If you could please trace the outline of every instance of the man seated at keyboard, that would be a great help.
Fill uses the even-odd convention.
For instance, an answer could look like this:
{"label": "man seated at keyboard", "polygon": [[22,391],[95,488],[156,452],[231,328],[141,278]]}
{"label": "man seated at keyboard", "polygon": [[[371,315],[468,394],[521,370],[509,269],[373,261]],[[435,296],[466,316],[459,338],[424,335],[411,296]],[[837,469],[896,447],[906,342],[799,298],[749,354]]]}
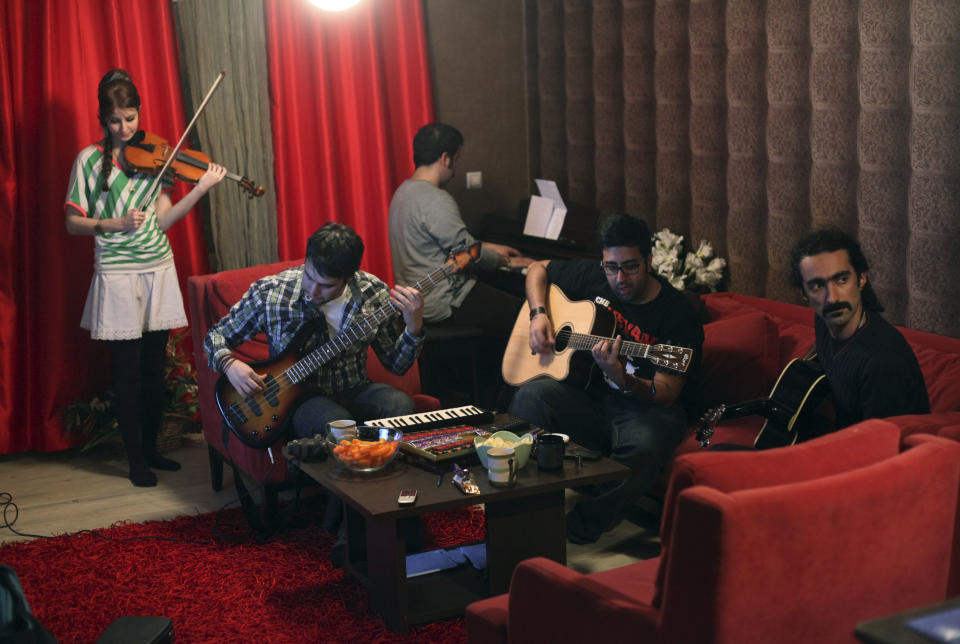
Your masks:
{"label": "man seated at keyboard", "polygon": [[317,329],[299,349],[304,354],[323,345],[352,323],[372,314],[391,301],[402,315],[393,317],[377,328],[364,329],[360,338],[351,333],[345,350],[324,365],[309,379],[310,390],[293,414],[292,427],[297,436],[310,437],[323,432],[328,421],[340,419],[364,420],[414,413],[416,405],[408,395],[386,384],[371,381],[366,371],[367,347],[371,346],[386,368],[394,374],[403,374],[413,365],[422,348],[423,297],[415,288],[400,286],[390,291],[382,280],[359,269],[364,247],[362,240],[348,225],[330,222],[318,229],[308,240],[304,264],[256,281],[241,299],[205,336],[204,348],[211,368],[225,375],[236,390],[245,397],[263,391],[266,377],[232,355],[231,349],[258,334],[266,334],[271,357],[275,357],[288,349],[292,339],[305,325],[313,323]]}

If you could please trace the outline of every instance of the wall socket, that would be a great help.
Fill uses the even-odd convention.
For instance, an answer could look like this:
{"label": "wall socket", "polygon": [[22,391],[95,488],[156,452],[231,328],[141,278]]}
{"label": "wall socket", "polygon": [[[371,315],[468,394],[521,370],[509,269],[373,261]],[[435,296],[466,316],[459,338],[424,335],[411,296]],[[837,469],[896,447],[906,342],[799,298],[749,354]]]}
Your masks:
{"label": "wall socket", "polygon": [[471,171],[466,173],[466,187],[468,190],[473,189],[482,189],[482,171]]}

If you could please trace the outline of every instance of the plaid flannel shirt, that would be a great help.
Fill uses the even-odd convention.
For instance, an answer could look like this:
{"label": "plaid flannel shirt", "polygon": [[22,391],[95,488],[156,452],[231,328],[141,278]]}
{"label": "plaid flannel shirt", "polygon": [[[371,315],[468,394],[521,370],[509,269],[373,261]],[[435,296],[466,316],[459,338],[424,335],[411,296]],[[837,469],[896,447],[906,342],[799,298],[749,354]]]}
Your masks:
{"label": "plaid flannel shirt", "polygon": [[[298,331],[306,324],[317,321],[317,329],[300,349],[301,356],[329,341],[329,329],[321,310],[306,299],[301,288],[303,265],[255,281],[245,294],[217,324],[210,328],[204,340],[204,348],[210,368],[218,372],[224,360],[232,355],[231,349],[260,333],[266,334],[271,358],[285,352]],[[367,347],[371,346],[386,368],[395,374],[403,374],[411,367],[422,349],[423,337],[416,338],[406,331],[402,316],[393,317],[377,328],[361,329],[357,341],[351,342],[341,354],[322,366],[308,382],[317,386],[321,394],[330,395],[370,382],[366,369]],[[347,285],[347,296],[341,326],[341,335],[351,324],[376,311],[389,301],[389,290],[383,280],[363,271],[357,271]]]}

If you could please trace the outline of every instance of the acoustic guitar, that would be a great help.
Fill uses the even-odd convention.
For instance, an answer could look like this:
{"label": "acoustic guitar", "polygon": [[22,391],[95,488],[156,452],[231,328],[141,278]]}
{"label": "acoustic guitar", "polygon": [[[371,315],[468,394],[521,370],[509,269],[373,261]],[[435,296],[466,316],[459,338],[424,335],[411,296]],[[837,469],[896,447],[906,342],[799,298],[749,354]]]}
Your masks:
{"label": "acoustic guitar", "polygon": [[[502,375],[506,383],[517,386],[542,375],[561,381],[583,386],[589,385],[595,363],[589,351],[601,340],[614,338],[616,327],[613,315],[607,310],[589,301],[570,301],[560,288],[551,283],[547,293],[546,307],[555,337],[554,351],[548,354],[534,354],[529,347],[530,312],[529,304],[525,303],[518,315],[506,348],[502,365]],[[651,345],[623,340],[619,355],[647,359],[657,366],[683,374],[689,369],[693,356],[692,349],[661,344]]]}
{"label": "acoustic guitar", "polygon": [[[274,358],[249,364],[258,373],[264,375],[265,386],[263,390],[250,396],[244,396],[236,391],[225,375],[220,375],[215,388],[216,401],[224,422],[240,441],[253,448],[266,449],[282,438],[304,391],[302,382],[321,367],[339,356],[370,332],[400,313],[392,302],[387,302],[377,310],[355,321],[326,343],[303,356],[301,349],[316,330],[316,325],[307,325],[298,331],[286,350]],[[413,287],[424,294],[448,277],[461,271],[480,256],[480,244],[476,243],[451,255],[444,264],[416,283]]]}
{"label": "acoustic guitar", "polygon": [[754,441],[756,449],[764,449],[787,446],[822,434],[826,421],[815,413],[829,392],[828,381],[818,365],[810,360],[795,358],[783,370],[769,396],[729,406],[721,405],[707,411],[701,419],[697,437],[701,447],[709,447],[716,426],[720,421],[754,415],[762,415],[766,419]]}

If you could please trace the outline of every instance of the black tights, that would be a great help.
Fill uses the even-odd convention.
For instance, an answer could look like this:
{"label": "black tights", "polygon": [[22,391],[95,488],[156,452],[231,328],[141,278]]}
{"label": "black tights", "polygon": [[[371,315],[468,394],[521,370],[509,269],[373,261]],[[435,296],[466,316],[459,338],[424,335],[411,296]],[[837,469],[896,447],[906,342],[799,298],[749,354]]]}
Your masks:
{"label": "black tights", "polygon": [[108,342],[114,369],[115,410],[120,432],[127,452],[131,470],[131,479],[136,475],[144,476],[143,470],[147,469],[146,461],[156,455],[156,440],[161,426],[164,401],[164,371],[166,347],[170,330],[144,332],[140,339]]}

